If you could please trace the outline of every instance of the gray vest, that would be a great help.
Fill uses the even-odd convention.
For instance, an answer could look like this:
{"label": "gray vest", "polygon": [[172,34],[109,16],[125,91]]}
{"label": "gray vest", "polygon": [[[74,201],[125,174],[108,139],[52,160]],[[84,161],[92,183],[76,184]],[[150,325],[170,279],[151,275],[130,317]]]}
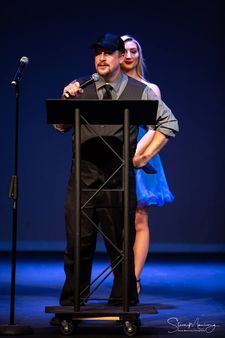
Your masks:
{"label": "gray vest", "polygon": [[[128,81],[126,86],[124,90],[118,99],[119,100],[141,100],[143,92],[146,87],[146,85],[132,78],[128,77]],[[115,138],[121,142],[123,142],[123,125],[107,125],[103,126],[97,125],[92,125],[92,129],[93,128],[97,134],[107,139]],[[92,145],[95,138],[96,140],[96,134],[86,125],[81,125],[81,144],[83,144],[90,140]],[[79,100],[98,99],[95,84],[93,83],[85,88],[84,93],[79,95]],[[136,148],[137,137],[138,131],[138,126],[134,125],[130,125],[130,140],[131,154],[133,154]],[[79,79],[76,81],[82,82],[83,79]]]}

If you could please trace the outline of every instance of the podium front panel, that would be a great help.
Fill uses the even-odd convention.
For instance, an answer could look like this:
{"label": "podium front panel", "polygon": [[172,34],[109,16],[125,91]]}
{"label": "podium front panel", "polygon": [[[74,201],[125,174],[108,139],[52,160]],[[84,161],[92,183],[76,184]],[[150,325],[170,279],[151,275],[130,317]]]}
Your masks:
{"label": "podium front panel", "polygon": [[[88,100],[68,99],[70,100],[58,99],[47,99],[47,122],[50,124],[74,124],[74,117],[75,109],[79,109],[82,116],[91,124],[123,124],[124,120],[124,110],[128,108],[130,117],[130,124],[137,125],[153,125],[156,123],[156,119],[158,104],[158,100]],[[82,120],[81,118],[81,123],[86,123]]]}

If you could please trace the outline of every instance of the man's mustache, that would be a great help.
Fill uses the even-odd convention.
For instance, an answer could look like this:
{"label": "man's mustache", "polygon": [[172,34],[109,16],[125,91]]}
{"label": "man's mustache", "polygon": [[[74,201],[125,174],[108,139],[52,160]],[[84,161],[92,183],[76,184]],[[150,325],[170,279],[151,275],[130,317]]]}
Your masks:
{"label": "man's mustache", "polygon": [[98,66],[110,66],[106,63],[99,63]]}

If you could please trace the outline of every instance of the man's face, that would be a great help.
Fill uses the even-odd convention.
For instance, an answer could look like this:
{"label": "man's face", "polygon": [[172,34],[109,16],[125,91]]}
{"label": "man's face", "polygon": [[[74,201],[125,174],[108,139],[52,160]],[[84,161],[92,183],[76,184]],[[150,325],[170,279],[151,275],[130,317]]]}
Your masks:
{"label": "man's face", "polygon": [[117,77],[120,72],[120,64],[123,62],[124,58],[124,54],[121,54],[118,50],[113,52],[100,48],[99,48],[95,50],[95,65],[96,69],[100,76],[102,76],[105,80],[110,81],[108,80],[112,81]]}

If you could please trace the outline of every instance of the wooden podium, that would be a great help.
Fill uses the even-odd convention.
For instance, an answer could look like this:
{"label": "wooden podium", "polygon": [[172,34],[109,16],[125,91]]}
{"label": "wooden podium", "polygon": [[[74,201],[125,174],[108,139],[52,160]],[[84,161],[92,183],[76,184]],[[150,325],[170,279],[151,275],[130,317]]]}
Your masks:
{"label": "wooden podium", "polygon": [[[129,204],[129,157],[130,125],[155,125],[156,119],[158,101],[140,100],[72,100],[49,99],[47,102],[47,122],[50,124],[71,124],[74,128],[74,150],[76,154],[75,159],[75,210],[77,210],[75,219],[74,268],[75,278],[74,282],[76,286],[74,293],[74,306],[46,306],[45,312],[50,313],[54,313],[61,323],[60,328],[64,335],[72,334],[75,327],[76,321],[87,319],[100,320],[119,320],[124,327],[124,331],[127,336],[133,336],[136,332],[139,321],[139,317],[138,306],[134,307],[130,311],[128,297],[128,284],[129,262],[128,256],[129,252],[129,226],[128,222]],[[124,240],[122,256],[123,270],[123,288],[122,309],[110,306],[104,307],[98,306],[94,308],[88,305],[80,308],[80,291],[79,287],[80,255],[79,249],[80,245],[80,235],[81,213],[82,208],[81,201],[81,184],[80,180],[81,174],[81,167],[80,162],[81,154],[80,150],[81,140],[81,124],[87,124],[91,128],[91,124],[98,125],[121,125],[123,128],[123,157],[122,161],[123,179],[123,189],[122,189],[124,204]],[[104,189],[105,183],[93,193],[95,194]],[[148,313],[156,313],[156,311],[152,310]],[[99,134],[95,136],[102,138]]]}

